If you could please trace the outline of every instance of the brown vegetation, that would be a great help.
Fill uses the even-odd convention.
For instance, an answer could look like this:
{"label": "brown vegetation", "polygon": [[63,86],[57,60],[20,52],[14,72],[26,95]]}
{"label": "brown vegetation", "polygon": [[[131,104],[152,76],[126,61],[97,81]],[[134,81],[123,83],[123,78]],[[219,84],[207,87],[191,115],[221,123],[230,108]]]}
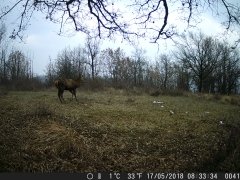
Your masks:
{"label": "brown vegetation", "polygon": [[[5,155],[0,157],[0,172],[117,172],[224,172],[239,172],[240,168],[240,145],[239,137],[240,131],[239,119],[240,115],[239,106],[233,104],[229,101],[221,101],[227,97],[222,96],[221,100],[212,99],[207,95],[199,97],[193,95],[185,96],[179,96],[161,95],[156,97],[145,94],[137,95],[128,91],[110,88],[102,91],[83,91],[77,103],[73,102],[66,104],[57,103],[56,92],[50,90],[38,92],[9,92],[0,98],[0,153]],[[65,98],[71,98],[71,94],[67,93]],[[160,100],[164,104],[153,103]],[[169,114],[171,110],[175,114]]]}

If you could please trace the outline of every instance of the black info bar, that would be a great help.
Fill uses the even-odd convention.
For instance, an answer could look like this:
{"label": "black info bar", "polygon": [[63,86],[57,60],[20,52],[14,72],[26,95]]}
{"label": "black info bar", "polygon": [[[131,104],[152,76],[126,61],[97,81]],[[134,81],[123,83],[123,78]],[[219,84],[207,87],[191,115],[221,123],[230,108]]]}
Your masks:
{"label": "black info bar", "polygon": [[125,173],[113,172],[105,173],[107,172],[99,173],[101,172],[97,173],[0,173],[0,179],[22,179],[26,180],[39,179],[47,179],[51,180],[56,179],[77,180],[236,180],[240,179],[240,173],[215,173],[217,172],[209,173],[202,172],[200,173],[193,172],[189,173],[178,173],[180,172],[174,173],[140,173],[142,172],[136,173]]}

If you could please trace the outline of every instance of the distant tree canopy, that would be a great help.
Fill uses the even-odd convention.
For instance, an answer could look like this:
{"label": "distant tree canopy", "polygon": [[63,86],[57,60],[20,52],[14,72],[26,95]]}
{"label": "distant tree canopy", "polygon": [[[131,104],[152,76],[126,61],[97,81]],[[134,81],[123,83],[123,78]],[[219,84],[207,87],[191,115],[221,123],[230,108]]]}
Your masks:
{"label": "distant tree canopy", "polygon": [[228,94],[233,93],[236,89],[238,85],[240,76],[240,60],[239,51],[231,48],[227,42],[220,42],[212,37],[208,37],[201,33],[197,34],[190,33],[182,37],[182,44],[178,44],[178,52],[175,53],[176,58],[182,63],[182,65],[191,76],[191,78],[197,88],[198,92],[216,92],[224,94]]}
{"label": "distant tree canopy", "polygon": [[13,47],[9,50],[9,44],[6,40],[6,29],[4,25],[0,23],[0,89],[3,87],[14,90],[29,90],[38,89],[43,87],[43,83],[41,81],[39,77],[34,76],[33,69],[33,60],[27,55],[22,51]]}
{"label": "distant tree canopy", "polygon": [[[147,91],[156,90],[160,92],[170,92],[193,91],[207,93],[236,94],[240,92],[240,55],[238,49],[232,49],[229,44],[207,36],[201,33],[196,34],[190,33],[183,36],[177,47],[172,54],[158,54],[155,59],[150,60],[146,55],[144,50],[136,46],[131,55],[126,55],[123,49],[118,48],[116,49],[107,48],[100,51],[94,51],[94,58],[92,58],[93,51],[89,49],[89,39],[86,39],[85,47],[79,47],[72,49],[68,48],[60,51],[54,62],[51,61],[47,69],[47,78],[50,86],[55,78],[62,77],[76,77],[81,73],[85,79],[94,84],[98,83],[101,87],[111,86],[110,87],[130,89],[136,87],[141,88]],[[99,50],[99,46],[96,48]]]}
{"label": "distant tree canopy", "polygon": [[184,20],[189,25],[194,24],[194,21],[198,19],[199,14],[211,10],[213,16],[220,14],[222,21],[225,25],[226,29],[230,29],[230,28],[240,24],[240,5],[233,1],[229,0],[156,0],[134,0],[130,1],[100,0],[15,0],[11,0],[0,4],[0,20],[15,10],[18,15],[18,23],[12,33],[12,38],[22,38],[22,32],[30,25],[30,21],[35,12],[42,12],[46,18],[52,22],[60,24],[60,28],[59,33],[62,33],[67,27],[66,25],[70,24],[76,31],[80,31],[89,35],[96,34],[100,37],[111,37],[119,33],[124,39],[130,40],[135,37],[141,37],[149,39],[152,42],[156,42],[162,38],[171,38],[176,33],[174,25],[170,21],[169,17],[176,11],[178,18]]}

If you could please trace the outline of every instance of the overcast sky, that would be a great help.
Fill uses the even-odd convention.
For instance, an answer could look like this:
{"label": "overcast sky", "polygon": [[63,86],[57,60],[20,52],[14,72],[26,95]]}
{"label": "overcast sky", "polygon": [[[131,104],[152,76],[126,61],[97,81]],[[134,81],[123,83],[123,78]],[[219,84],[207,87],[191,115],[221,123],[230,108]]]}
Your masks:
{"label": "overcast sky", "polygon": [[[84,47],[85,35],[80,32],[74,33],[71,36],[67,35],[58,36],[59,29],[59,25],[53,23],[46,20],[43,15],[35,15],[31,21],[31,25],[30,25],[25,33],[24,43],[17,40],[11,40],[12,44],[17,48],[24,52],[33,59],[33,69],[35,74],[42,75],[45,73],[46,67],[49,62],[49,57],[54,60],[56,57],[58,52],[62,50],[67,47],[73,48],[80,45]],[[172,48],[173,43],[169,40],[161,40],[156,44],[150,43],[147,41],[139,40],[139,46],[147,51],[146,55],[152,60],[158,53],[168,53]],[[208,35],[215,36],[219,36],[223,33],[224,29],[219,22],[219,19],[215,19],[211,16],[207,14],[203,14],[201,17],[203,21],[198,25],[198,29]],[[121,42],[121,38],[114,40],[103,40],[101,45],[101,49],[104,49],[108,47],[115,49],[119,47],[125,50],[125,51],[130,57],[134,49],[128,42]],[[175,14],[170,12],[169,21],[176,24],[178,28],[180,33],[186,29],[186,23],[179,22],[177,19],[177,14]],[[12,12],[7,18],[6,24],[8,32],[12,31],[12,26],[16,19],[16,12]],[[225,38],[230,39],[234,37],[232,35]],[[235,0],[237,4],[239,0]]]}

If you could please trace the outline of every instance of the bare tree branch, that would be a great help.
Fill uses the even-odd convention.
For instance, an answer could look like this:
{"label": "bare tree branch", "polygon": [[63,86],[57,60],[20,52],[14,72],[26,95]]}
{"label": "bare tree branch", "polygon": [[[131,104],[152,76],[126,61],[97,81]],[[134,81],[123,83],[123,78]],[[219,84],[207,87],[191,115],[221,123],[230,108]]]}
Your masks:
{"label": "bare tree branch", "polygon": [[158,35],[155,39],[155,43],[157,40],[158,39],[159,39],[161,35],[163,35],[164,34],[167,38],[168,36],[167,32],[163,32],[163,31],[165,28],[167,24],[168,16],[169,11],[168,13],[168,8],[167,1],[165,0],[161,0],[163,1],[163,5],[165,10],[164,22],[158,33]]}
{"label": "bare tree branch", "polygon": [[171,38],[176,33],[169,19],[169,15],[173,12],[175,7],[182,14],[180,14],[189,26],[193,20],[196,20],[199,15],[199,8],[203,9],[207,5],[213,10],[216,5],[223,7],[226,11],[227,15],[227,23],[226,28],[229,29],[234,25],[240,25],[240,9],[239,4],[233,4],[229,3],[229,0],[182,0],[178,1],[172,0],[138,0],[121,2],[112,0],[111,2],[107,0],[19,0],[12,5],[0,5],[0,20],[5,17],[17,8],[20,8],[18,26],[17,30],[14,30],[11,37],[22,37],[21,35],[29,23],[34,12],[39,11],[46,15],[46,18],[55,23],[60,24],[59,34],[64,33],[67,24],[71,24],[76,31],[80,31],[88,34],[93,33],[94,35],[96,30],[99,37],[112,37],[117,34],[121,34],[124,39],[131,41],[132,38],[139,37],[149,38],[152,42],[156,43],[160,39],[165,38],[163,39]]}
{"label": "bare tree branch", "polygon": [[227,12],[228,16],[228,22],[227,29],[229,29],[232,23],[235,22],[238,24],[240,24],[239,19],[239,17],[236,17],[233,13],[235,12],[231,12],[231,9],[234,9],[239,12],[240,9],[239,8],[235,9],[237,7],[235,7],[229,3],[225,0],[221,0]]}
{"label": "bare tree branch", "polygon": [[13,10],[19,3],[23,1],[24,0],[18,0],[20,1],[16,1],[18,2],[16,3],[10,8],[1,14],[3,15],[0,16],[0,20],[1,19]]}

